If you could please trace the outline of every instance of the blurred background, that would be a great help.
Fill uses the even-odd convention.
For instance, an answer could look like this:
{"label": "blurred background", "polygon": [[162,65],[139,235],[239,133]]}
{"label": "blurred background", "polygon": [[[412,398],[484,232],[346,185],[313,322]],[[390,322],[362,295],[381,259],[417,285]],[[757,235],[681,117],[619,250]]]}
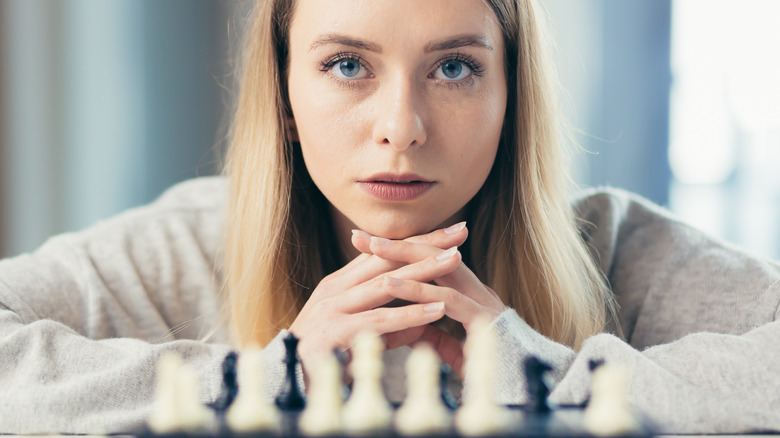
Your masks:
{"label": "blurred background", "polygon": [[[177,181],[218,172],[231,96],[231,65],[239,44],[243,15],[249,2],[240,0],[0,0],[0,258],[32,250],[53,234],[76,230],[126,209],[149,202]],[[780,2],[773,0],[579,0],[542,0],[549,12],[561,79],[567,92],[562,102],[584,152],[575,157],[574,178],[583,186],[611,185],[631,190],[667,207],[687,221],[758,254],[780,260],[780,78],[780,28],[772,23],[780,14]]]}

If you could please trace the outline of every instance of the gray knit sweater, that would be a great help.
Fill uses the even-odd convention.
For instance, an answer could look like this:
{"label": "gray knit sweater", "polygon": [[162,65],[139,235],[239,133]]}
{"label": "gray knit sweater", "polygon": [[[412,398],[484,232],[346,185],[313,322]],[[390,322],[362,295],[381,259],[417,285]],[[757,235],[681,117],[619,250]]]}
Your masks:
{"label": "gray knit sweater", "polygon": [[[174,350],[199,371],[202,402],[212,401],[218,396],[221,379],[220,364],[229,349],[226,330],[220,325],[221,245],[228,183],[224,178],[214,177],[189,181],[172,188],[153,204],[127,212],[81,232],[55,236],[34,253],[0,261],[0,433],[98,433],[127,431],[136,428],[151,413],[157,360],[162,352]],[[536,333],[511,309],[495,319],[502,356],[497,374],[500,401],[521,404],[525,399],[525,381],[519,365],[526,354],[535,354],[554,365],[552,400],[559,403],[580,403],[587,397],[589,384],[588,359],[602,359],[627,366],[631,370],[630,401],[668,433],[732,433],[762,430],[780,431],[780,322],[776,322],[780,300],[780,264],[750,255],[679,222],[663,210],[625,192],[612,189],[585,193],[574,201],[579,215],[589,226],[582,232],[618,298],[624,339],[606,333],[591,337],[577,353]],[[386,386],[391,397],[401,397],[404,350],[387,352]],[[270,393],[276,393],[283,380],[281,333],[264,351],[271,373]]]}

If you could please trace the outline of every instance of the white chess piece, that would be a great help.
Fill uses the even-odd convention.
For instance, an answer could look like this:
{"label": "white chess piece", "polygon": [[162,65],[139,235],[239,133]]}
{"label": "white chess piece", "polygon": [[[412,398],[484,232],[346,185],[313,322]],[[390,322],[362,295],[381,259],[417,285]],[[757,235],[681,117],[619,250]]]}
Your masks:
{"label": "white chess piece", "polygon": [[238,392],[236,398],[226,413],[226,421],[231,430],[235,432],[278,431],[280,427],[280,415],[277,408],[265,394],[263,357],[259,351],[245,351],[239,357],[237,363]]}
{"label": "white chess piece", "polygon": [[179,356],[173,353],[166,353],[161,356],[158,363],[157,384],[155,398],[155,409],[147,421],[148,426],[156,434],[168,434],[180,432],[203,432],[214,426],[215,422],[213,413],[201,404],[199,397],[199,387],[197,373],[186,365]]}
{"label": "white chess piece", "polygon": [[341,413],[343,404],[342,395],[342,386],[343,386],[341,366],[335,354],[330,354],[320,362],[310,375],[309,393],[306,407],[301,415],[299,422],[299,429],[303,434],[312,436],[337,435],[341,430]]}
{"label": "white chess piece", "polygon": [[361,332],[355,338],[351,349],[352,355],[352,361],[350,367],[353,379],[353,387],[352,392],[342,411],[342,418],[343,430],[350,434],[369,434],[384,430],[390,426],[392,409],[384,394],[381,382],[383,371],[382,352],[384,348],[383,342],[376,334],[368,332]]}
{"label": "white chess piece", "polygon": [[632,411],[627,401],[627,391],[629,378],[627,370],[623,367],[618,365],[605,363],[594,370],[592,376],[592,383],[590,400],[583,415],[583,425],[589,433],[600,436],[611,436],[628,435],[640,429],[640,425],[636,416]]}
{"label": "white chess piece", "polygon": [[480,316],[472,322],[464,349],[466,357],[466,378],[462,404],[456,413],[455,420],[455,426],[461,434],[471,436],[498,434],[506,432],[511,426],[512,415],[508,408],[498,404],[494,400],[494,385],[495,365],[497,361],[496,340],[489,318]]}
{"label": "white chess piece", "polygon": [[407,390],[407,395],[402,405],[396,413],[395,420],[395,427],[402,435],[415,435],[434,434],[446,432],[450,425],[450,412],[441,399],[440,379],[441,363],[436,353],[429,344],[419,344],[414,349],[406,362]]}

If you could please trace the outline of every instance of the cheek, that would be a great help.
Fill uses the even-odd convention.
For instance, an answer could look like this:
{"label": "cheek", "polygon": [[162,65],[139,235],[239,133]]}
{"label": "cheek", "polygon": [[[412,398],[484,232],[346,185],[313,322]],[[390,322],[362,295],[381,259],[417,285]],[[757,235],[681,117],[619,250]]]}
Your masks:
{"label": "cheek", "polygon": [[326,176],[342,170],[354,154],[357,133],[360,123],[356,116],[354,107],[347,102],[341,101],[327,91],[317,87],[316,82],[311,80],[294,90],[290,89],[290,99],[298,135],[305,162],[310,173],[317,183],[321,173]]}
{"label": "cheek", "polygon": [[486,177],[493,164],[502,132],[505,109],[505,98],[475,100],[471,105],[464,105],[465,110],[458,113],[456,117],[449,116],[447,122],[442,124],[442,133],[446,138],[445,145],[456,146],[456,154],[453,158],[452,173],[457,172],[470,181]]}
{"label": "cheek", "polygon": [[345,138],[354,137],[365,123],[360,103],[342,90],[333,91],[333,86],[321,78],[315,77],[306,80],[299,80],[295,89],[289,89],[290,101],[298,132],[300,138],[309,142],[331,139],[337,145],[342,144],[337,140]]}

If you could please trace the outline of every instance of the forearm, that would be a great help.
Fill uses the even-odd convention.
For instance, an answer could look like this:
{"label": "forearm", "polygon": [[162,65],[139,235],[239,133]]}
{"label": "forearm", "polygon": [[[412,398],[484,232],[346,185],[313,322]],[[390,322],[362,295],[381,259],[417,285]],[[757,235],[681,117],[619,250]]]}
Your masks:
{"label": "forearm", "polygon": [[[192,340],[181,340],[154,345],[137,339],[123,338],[91,340],[54,321],[42,320],[25,325],[16,314],[8,310],[0,310],[0,396],[0,432],[22,434],[49,433],[75,433],[98,434],[137,431],[152,411],[158,358],[165,352],[173,352],[181,356],[186,364],[196,370],[200,387],[200,403],[211,403],[219,396],[222,382],[221,364],[230,347],[225,344],[209,344]],[[284,351],[281,339],[286,332],[282,332],[263,350],[267,394],[270,399],[278,393],[284,381]]]}
{"label": "forearm", "polygon": [[590,389],[589,360],[600,359],[627,367],[631,376],[628,397],[629,403],[655,423],[662,433],[740,433],[761,430],[780,430],[780,416],[776,391],[780,369],[780,361],[775,344],[780,337],[780,322],[772,322],[740,336],[710,333],[691,334],[674,342],[639,351],[614,336],[603,334],[589,338],[577,353],[532,331],[515,313],[504,314],[496,321],[504,356],[499,363],[499,398],[504,403],[523,403],[526,399],[525,381],[521,366],[522,359],[529,354],[534,354],[551,364],[555,370],[550,376],[555,385],[549,400],[559,404],[581,404],[587,399]]}

